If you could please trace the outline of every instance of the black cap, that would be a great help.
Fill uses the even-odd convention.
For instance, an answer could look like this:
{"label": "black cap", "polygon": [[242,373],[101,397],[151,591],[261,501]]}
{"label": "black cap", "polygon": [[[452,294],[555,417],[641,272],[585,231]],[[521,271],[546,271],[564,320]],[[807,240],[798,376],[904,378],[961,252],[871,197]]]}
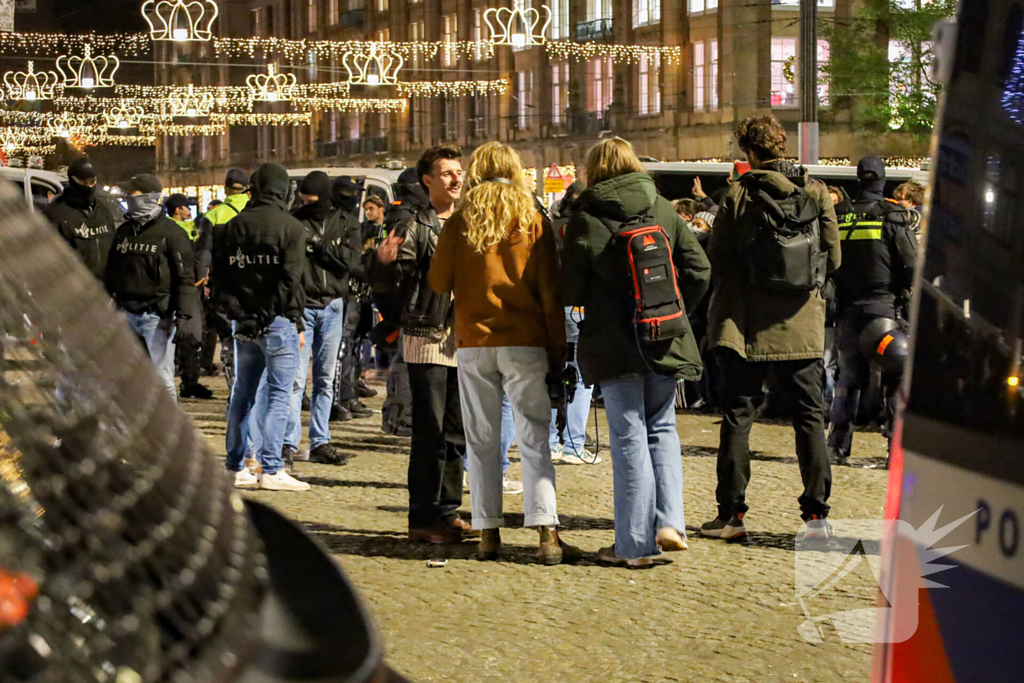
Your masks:
{"label": "black cap", "polygon": [[71,163],[68,169],[68,177],[74,177],[83,180],[89,180],[97,177],[97,172],[91,161],[85,157],[80,157]]}
{"label": "black cap", "polygon": [[227,173],[225,180],[225,188],[233,190],[243,191],[249,186],[249,175],[244,171],[237,168],[232,168]]}
{"label": "black cap", "polygon": [[331,192],[331,183],[330,179],[326,173],[322,171],[313,171],[306,176],[300,183],[298,189],[299,193],[309,196],[316,196],[323,200],[328,200]]}
{"label": "black cap", "polygon": [[168,214],[173,214],[175,210],[181,207],[186,207],[190,205],[189,199],[183,194],[176,193],[169,196],[165,201],[165,207]]}
{"label": "black cap", "polygon": [[331,188],[334,193],[338,195],[356,195],[362,192],[363,186],[362,181],[356,180],[350,176],[340,176],[334,180]]}
{"label": "black cap", "polygon": [[420,183],[420,178],[415,167],[411,167],[404,170],[399,176],[397,180],[398,184],[407,185],[411,185]]}
{"label": "black cap", "polygon": [[126,183],[122,185],[122,189],[129,194],[137,191],[143,194],[157,193],[162,191],[162,185],[158,178],[152,174],[140,174],[133,177]]}
{"label": "black cap", "polygon": [[882,159],[876,156],[865,156],[859,162],[857,168],[857,177],[861,180],[876,180],[885,179],[886,176],[884,163]]}

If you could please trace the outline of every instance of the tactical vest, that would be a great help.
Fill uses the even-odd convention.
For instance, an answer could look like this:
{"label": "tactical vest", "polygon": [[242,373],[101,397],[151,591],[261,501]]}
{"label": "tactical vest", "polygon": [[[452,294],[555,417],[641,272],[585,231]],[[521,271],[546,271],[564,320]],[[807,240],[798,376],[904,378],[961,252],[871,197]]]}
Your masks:
{"label": "tactical vest", "polygon": [[839,215],[839,238],[842,256],[841,266],[834,276],[841,307],[856,301],[891,295],[891,246],[892,235],[887,235],[884,226],[888,213],[906,210],[899,206],[886,201],[870,204],[855,204],[853,212]]}

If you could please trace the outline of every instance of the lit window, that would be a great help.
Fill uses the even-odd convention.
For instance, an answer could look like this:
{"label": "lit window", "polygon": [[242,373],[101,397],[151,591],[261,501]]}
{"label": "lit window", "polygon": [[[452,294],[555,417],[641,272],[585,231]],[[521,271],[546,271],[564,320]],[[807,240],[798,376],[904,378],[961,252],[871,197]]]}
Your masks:
{"label": "lit window", "polygon": [[317,30],[317,6],[318,0],[307,0],[307,28],[309,33],[315,33]]}
{"label": "lit window", "polygon": [[[823,67],[828,64],[830,57],[830,45],[828,41],[820,39],[817,42],[817,60],[819,73],[823,73]],[[820,105],[826,107],[830,106],[830,95],[829,82],[826,80],[819,80],[817,87],[817,92]]]}
{"label": "lit window", "polygon": [[612,11],[611,0],[587,0],[587,13],[588,21],[594,21],[612,18]]}
{"label": "lit window", "polygon": [[700,13],[707,11],[713,11],[717,9],[718,4],[718,0],[688,0],[689,11],[691,14]]}
{"label": "lit window", "polygon": [[661,6],[661,0],[633,0],[633,28],[641,26],[656,24],[660,22]]}
{"label": "lit window", "polygon": [[480,61],[484,59],[484,50],[482,46],[482,41],[484,40],[483,21],[483,9],[473,9],[473,40],[475,44],[473,50],[473,60]]}
{"label": "lit window", "polygon": [[603,115],[611,106],[613,92],[613,73],[611,57],[599,57],[591,60],[588,64],[588,80],[590,84],[588,92],[588,111]]}
{"label": "lit window", "polygon": [[530,116],[532,105],[533,71],[529,72],[517,72],[516,76],[514,98],[514,103],[517,117],[516,122],[518,130],[525,130],[529,128]]}
{"label": "lit window", "polygon": [[[416,42],[423,41],[425,36],[425,26],[423,21],[419,21],[410,23],[409,40],[412,42]],[[418,51],[413,52],[412,61],[412,68],[417,69],[421,68],[421,53]]]}
{"label": "lit window", "polygon": [[657,114],[661,112],[661,96],[659,84],[660,55],[649,56],[642,53],[639,63],[638,94],[639,114],[644,115]]}
{"label": "lit window", "polygon": [[262,36],[262,9],[255,9],[251,11],[251,34],[256,37]]}
{"label": "lit window", "polygon": [[[513,5],[526,15],[526,12],[532,8],[532,0],[514,0]],[[512,51],[522,51],[531,49],[533,46],[527,41],[520,45],[513,44]]]}
{"label": "lit window", "polygon": [[566,112],[568,105],[569,73],[569,67],[568,62],[555,62],[551,67],[552,75],[552,93],[551,108],[552,124],[557,126],[566,124]]}
{"label": "lit window", "polygon": [[771,107],[792,107],[797,105],[795,78],[797,67],[796,60],[797,38],[773,38],[771,45]]}
{"label": "lit window", "polygon": [[569,0],[550,0],[549,5],[551,13],[550,36],[551,40],[569,39],[569,18],[568,14],[569,4]]}
{"label": "lit window", "polygon": [[318,56],[316,50],[311,50],[308,54],[308,77],[311,81],[317,79],[318,75]]}
{"label": "lit window", "polygon": [[378,12],[385,12],[389,10],[389,0],[376,0],[376,8]]}
{"label": "lit window", "polygon": [[695,111],[700,111],[705,109],[706,105],[705,74],[705,62],[704,45],[701,41],[693,45],[694,56],[693,67],[693,105]]}
{"label": "lit window", "polygon": [[390,41],[390,29],[383,29],[376,32],[376,41],[378,42],[385,43]]}
{"label": "lit window", "polygon": [[717,39],[709,41],[710,49],[710,68],[709,93],[709,105],[711,110],[717,110],[719,105],[719,89],[718,84],[719,64],[718,43]]}
{"label": "lit window", "polygon": [[457,14],[449,14],[443,16],[443,32],[442,63],[443,67],[451,67],[456,65],[457,59],[455,47],[458,40]]}
{"label": "lit window", "polygon": [[339,4],[340,0],[327,0],[328,12],[328,23],[331,27],[337,25],[339,20]]}

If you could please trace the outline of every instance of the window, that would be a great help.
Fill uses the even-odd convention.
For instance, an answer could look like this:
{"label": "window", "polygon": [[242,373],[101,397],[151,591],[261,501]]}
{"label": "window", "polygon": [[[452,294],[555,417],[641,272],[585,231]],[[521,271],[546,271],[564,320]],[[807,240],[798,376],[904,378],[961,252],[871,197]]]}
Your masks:
{"label": "window", "polygon": [[484,59],[484,50],[482,46],[482,41],[484,40],[483,21],[483,9],[473,9],[473,29],[472,38],[475,44],[473,51],[473,57],[474,61],[480,61]]}
{"label": "window", "polygon": [[458,38],[457,14],[449,14],[443,16],[443,40],[444,46],[442,49],[442,66],[447,67],[451,67],[457,65],[457,56],[455,48]]}
{"label": "window", "polygon": [[390,41],[390,29],[383,29],[376,32],[376,38],[375,38],[377,42],[386,43]]}
{"label": "window", "polygon": [[587,0],[587,15],[588,21],[595,21],[603,19],[612,19],[612,11],[611,0]]}
{"label": "window", "polygon": [[513,96],[513,100],[516,116],[515,121],[516,127],[520,130],[527,130],[530,126],[530,118],[532,106],[533,72],[516,72],[515,89]]}
{"label": "window", "polygon": [[[513,6],[519,8],[524,14],[524,16],[529,16],[524,13],[532,9],[532,0],[513,0]],[[531,49],[533,47],[528,40],[526,44],[520,45],[513,45],[513,51],[522,51]],[[543,26],[543,24],[539,24],[538,26]],[[543,18],[543,12],[542,14],[542,20]]]}
{"label": "window", "polygon": [[773,38],[771,45],[771,107],[792,107],[797,105],[797,101],[795,81],[797,38]]}
{"label": "window", "polygon": [[338,121],[339,111],[331,111],[330,114],[330,142],[337,141],[338,137]]}
{"label": "window", "polygon": [[[425,26],[423,21],[419,21],[417,22],[411,22],[409,29],[409,41],[414,42],[423,41],[425,36]],[[417,69],[421,68],[421,55],[419,51],[413,52],[412,61],[412,68]]]}
{"label": "window", "polygon": [[251,11],[250,15],[251,19],[251,34],[256,37],[262,36],[262,8],[258,8]]}
{"label": "window", "polygon": [[[771,0],[771,4],[776,8],[787,9],[792,8],[799,9],[800,0]],[[835,0],[818,0],[818,7],[825,9],[833,9],[835,4]],[[898,4],[905,5],[908,1],[908,0],[898,0]],[[909,0],[909,8],[913,9],[913,0]]]}
{"label": "window", "polygon": [[613,73],[611,57],[599,57],[591,60],[588,64],[588,79],[590,83],[588,94],[588,111],[597,113],[603,116],[610,107],[612,102],[613,88]]}
{"label": "window", "polygon": [[458,102],[453,98],[447,97],[442,100],[443,114],[443,136],[445,140],[454,141],[458,136]]}
{"label": "window", "polygon": [[[817,42],[817,50],[818,72],[823,73],[822,67],[828,64],[830,57],[830,45],[828,41],[819,39]],[[830,103],[829,91],[829,82],[826,80],[819,80],[817,87],[817,92],[820,106],[828,107]]]}
{"label": "window", "polygon": [[707,11],[713,11],[717,9],[718,4],[718,0],[688,0],[689,10],[690,14],[701,13]]}
{"label": "window", "polygon": [[390,126],[390,113],[381,113],[379,116],[379,137],[386,137]]}
{"label": "window", "polygon": [[549,5],[551,9],[551,15],[550,34],[551,40],[561,40],[569,38],[569,0],[550,0]]}
{"label": "window", "polygon": [[661,0],[633,0],[633,28],[660,23]]}
{"label": "window", "polygon": [[477,138],[483,138],[487,137],[487,123],[490,99],[490,95],[476,95],[470,100],[471,112],[471,116],[470,121],[471,125],[472,137]]}
{"label": "window", "polygon": [[719,65],[718,40],[712,40],[709,42],[710,48],[710,67],[709,96],[710,110],[717,110],[719,105],[719,87],[718,83]]}
{"label": "window", "polygon": [[693,58],[693,106],[695,111],[703,111],[707,105],[705,81],[705,56],[704,43],[698,42],[693,45],[694,60]]}
{"label": "window", "polygon": [[660,54],[653,55],[641,54],[638,69],[638,111],[640,115],[660,114],[661,110],[661,96],[659,83],[660,67]]}
{"label": "window", "polygon": [[327,0],[328,14],[328,24],[331,26],[337,26],[339,19],[339,4],[340,0]]}
{"label": "window", "polygon": [[552,82],[551,117],[552,125],[556,126],[565,125],[567,117],[569,80],[569,65],[567,61],[562,61],[551,64]]}
{"label": "window", "polygon": [[375,0],[376,10],[379,12],[385,12],[389,10],[389,0]]}
{"label": "window", "polygon": [[318,76],[318,56],[316,50],[310,50],[308,54],[308,77],[310,81],[315,81]]}
{"label": "window", "polygon": [[307,27],[308,33],[315,33],[317,30],[317,9],[318,0],[307,0]]}

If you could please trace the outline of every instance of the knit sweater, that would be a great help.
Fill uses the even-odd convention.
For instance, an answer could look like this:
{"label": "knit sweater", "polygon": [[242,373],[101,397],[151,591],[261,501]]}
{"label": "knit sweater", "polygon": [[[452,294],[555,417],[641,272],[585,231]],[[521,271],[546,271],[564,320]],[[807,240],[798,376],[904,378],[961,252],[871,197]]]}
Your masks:
{"label": "knit sweater", "polygon": [[550,225],[538,212],[525,234],[516,226],[511,227],[506,238],[481,253],[476,252],[467,239],[461,212],[455,212],[444,226],[431,262],[429,284],[440,293],[454,292],[455,305],[455,340],[457,348],[488,347],[532,347],[545,349],[553,363],[563,359],[566,351],[564,317],[556,242]]}

